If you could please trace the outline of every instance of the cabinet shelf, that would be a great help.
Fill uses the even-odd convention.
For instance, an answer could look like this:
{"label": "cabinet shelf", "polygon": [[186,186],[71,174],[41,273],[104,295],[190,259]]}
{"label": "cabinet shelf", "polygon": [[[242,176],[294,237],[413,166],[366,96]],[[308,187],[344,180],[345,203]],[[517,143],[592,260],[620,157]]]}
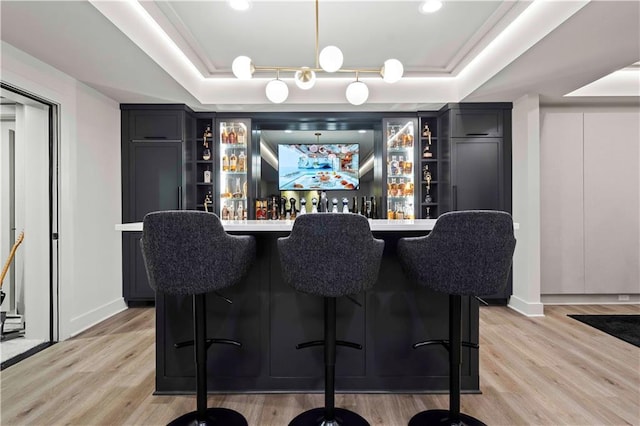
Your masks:
{"label": "cabinet shelf", "polygon": [[244,197],[240,198],[232,198],[234,197],[228,198],[222,198],[221,196],[220,200],[223,202],[232,201],[245,201],[248,199]]}
{"label": "cabinet shelf", "polygon": [[436,206],[440,203],[431,202],[433,203],[421,203],[421,206],[425,207],[429,207]]}
{"label": "cabinet shelf", "polygon": [[415,146],[410,146],[406,147],[400,147],[392,148],[390,147],[386,150],[390,153],[404,153],[413,151],[414,147]]}
{"label": "cabinet shelf", "polygon": [[433,163],[438,161],[438,159],[437,158],[431,157],[429,158],[421,158],[421,161],[424,163],[428,163],[426,162]]}
{"label": "cabinet shelf", "polygon": [[225,149],[238,149],[243,148],[241,149],[246,149],[247,145],[245,144],[241,144],[237,143],[233,144],[226,143],[228,144],[222,143],[220,143],[220,147],[224,148]]}
{"label": "cabinet shelf", "polygon": [[238,172],[224,171],[219,172],[224,175],[229,175],[240,176],[245,175],[248,173],[246,172]]}
{"label": "cabinet shelf", "polygon": [[389,175],[388,174],[387,179],[400,178],[406,178],[413,179],[413,174],[397,174],[393,175]]}
{"label": "cabinet shelf", "polygon": [[213,162],[213,160],[197,160],[196,163],[198,164],[202,164],[211,165]]}

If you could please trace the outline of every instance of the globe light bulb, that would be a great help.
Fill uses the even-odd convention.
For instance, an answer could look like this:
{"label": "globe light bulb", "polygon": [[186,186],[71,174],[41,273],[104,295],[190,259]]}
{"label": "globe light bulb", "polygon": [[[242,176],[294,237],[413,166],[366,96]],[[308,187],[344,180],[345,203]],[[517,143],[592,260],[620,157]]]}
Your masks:
{"label": "globe light bulb", "polygon": [[402,78],[403,72],[403,65],[399,60],[395,59],[389,59],[385,61],[381,71],[382,76],[384,81],[388,83],[394,83],[398,81]]}
{"label": "globe light bulb", "polygon": [[347,86],[346,93],[346,97],[349,102],[353,105],[362,105],[368,98],[369,92],[368,88],[364,82],[358,81],[354,81]]}
{"label": "globe light bulb", "polygon": [[341,51],[338,47],[334,46],[327,46],[320,52],[319,57],[319,63],[322,69],[327,72],[331,73],[336,71],[340,69],[342,65],[343,61],[343,55]]}
{"label": "globe light bulb", "polygon": [[296,71],[294,78],[296,85],[301,89],[306,90],[310,89],[315,85],[316,79],[316,73],[308,67],[302,67],[300,70]]}
{"label": "globe light bulb", "polygon": [[234,59],[232,65],[232,69],[233,73],[238,79],[242,80],[246,80],[251,79],[255,69],[252,62],[250,58],[246,56],[239,56]]}
{"label": "globe light bulb", "polygon": [[271,102],[279,104],[283,102],[287,99],[289,91],[288,87],[284,81],[278,79],[270,80],[265,89],[266,96]]}

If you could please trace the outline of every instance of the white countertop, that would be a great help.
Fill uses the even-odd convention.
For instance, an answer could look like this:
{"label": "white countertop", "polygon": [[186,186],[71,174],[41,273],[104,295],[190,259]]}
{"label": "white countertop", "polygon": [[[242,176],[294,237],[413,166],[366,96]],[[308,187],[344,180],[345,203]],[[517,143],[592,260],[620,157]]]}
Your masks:
{"label": "white countertop", "polygon": [[[294,222],[290,220],[277,221],[265,220],[229,221],[222,220],[225,231],[234,232],[232,231],[240,232],[244,231],[249,232],[290,232]],[[434,219],[401,220],[373,219],[375,220],[369,220],[370,226],[372,231],[428,231],[432,230],[436,220]],[[136,223],[115,224],[115,231],[142,231],[143,227],[142,222],[134,222]],[[518,223],[514,223],[514,229],[519,229]]]}
{"label": "white countertop", "polygon": [[[240,232],[244,231],[251,232],[290,232],[294,222],[290,220],[274,221],[266,220],[227,221],[221,220],[225,231],[231,232],[236,231]],[[369,220],[372,231],[425,231],[432,230],[436,220],[432,219],[408,220],[398,220],[376,219],[374,220]],[[142,231],[142,222],[137,222],[133,223],[115,224],[115,231]]]}

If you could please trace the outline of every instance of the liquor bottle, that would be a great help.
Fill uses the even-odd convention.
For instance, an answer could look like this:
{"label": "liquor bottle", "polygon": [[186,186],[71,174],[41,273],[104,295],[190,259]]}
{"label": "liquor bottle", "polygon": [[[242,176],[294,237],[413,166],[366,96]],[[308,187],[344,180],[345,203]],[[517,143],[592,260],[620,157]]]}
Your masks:
{"label": "liquor bottle", "polygon": [[306,200],[305,198],[301,198],[300,201],[301,206],[300,210],[299,215],[302,215],[307,213],[306,208]]}
{"label": "liquor bottle", "polygon": [[238,129],[237,136],[237,143],[240,144],[246,144],[246,132],[244,127],[245,126],[241,124]]}
{"label": "liquor bottle", "polygon": [[349,204],[348,198],[344,197],[342,200],[342,206],[343,204],[342,211],[344,213],[349,213],[349,208],[348,204]]}
{"label": "liquor bottle", "polygon": [[357,214],[358,213],[357,198],[355,195],[353,198],[352,210],[350,211],[355,214]]}
{"label": "liquor bottle", "polygon": [[278,220],[278,215],[279,211],[278,206],[278,197],[274,196],[271,197],[271,203],[270,201],[271,207],[270,212],[271,216],[270,219],[273,220]]}
{"label": "liquor bottle", "polygon": [[205,212],[209,212],[208,207],[211,203],[212,205],[212,196],[211,191],[208,191],[208,192],[205,196],[203,203]]}
{"label": "liquor bottle", "polygon": [[328,200],[326,196],[326,192],[325,191],[321,191],[320,195],[319,206],[319,211],[320,213],[324,213],[328,212]]}
{"label": "liquor bottle", "polygon": [[292,198],[289,199],[290,205],[290,219],[293,220],[295,219],[297,215],[296,204],[296,199],[292,197]]}
{"label": "liquor bottle", "polygon": [[371,201],[367,200],[365,203],[366,207],[365,208],[365,217],[370,218],[372,218],[372,205]]}
{"label": "liquor bottle", "polygon": [[211,181],[211,171],[210,171],[208,166],[207,165],[207,170],[204,171],[203,177],[203,181],[206,183],[210,183]]}
{"label": "liquor bottle", "polygon": [[426,219],[431,219],[430,208],[431,207],[427,207],[426,210]]}
{"label": "liquor bottle", "polygon": [[397,188],[396,192],[396,196],[404,196],[405,194],[405,186],[406,188],[405,180],[404,178],[400,178],[400,181]]}
{"label": "liquor bottle", "polygon": [[232,172],[236,172],[237,170],[237,158],[234,151],[233,150],[229,158],[229,171]]}
{"label": "liquor bottle", "polygon": [[286,207],[286,202],[287,202],[286,198],[282,197],[281,196],[280,203],[280,213],[279,218],[280,220],[284,220],[287,219],[288,211]]}
{"label": "liquor bottle", "polygon": [[404,174],[406,175],[410,175],[412,174],[413,164],[411,161],[405,161],[404,164]]}
{"label": "liquor bottle", "polygon": [[403,174],[405,165],[404,156],[399,156],[398,167],[398,173],[396,174]]}
{"label": "liquor bottle", "polygon": [[244,151],[240,151],[240,153],[237,160],[237,171],[240,172],[245,172],[246,170],[246,157]]}
{"label": "liquor bottle", "polygon": [[404,209],[402,204],[400,203],[396,203],[396,205],[395,218],[398,220],[404,220]]}
{"label": "liquor bottle", "polygon": [[223,206],[222,211],[222,220],[229,220],[229,212],[226,202]]}
{"label": "liquor bottle", "polygon": [[365,216],[366,216],[366,205],[365,198],[366,197],[362,196],[361,199],[360,209],[359,214]]}
{"label": "liquor bottle", "polygon": [[231,144],[236,144],[237,142],[237,136],[234,130],[234,127],[231,127],[231,130],[228,135],[228,143]]}
{"label": "liquor bottle", "polygon": [[338,213],[338,200],[337,198],[333,198],[332,201],[332,208],[331,212],[334,213]]}
{"label": "liquor bottle", "polygon": [[236,178],[235,186],[235,190],[233,194],[232,193],[233,198],[243,198],[243,194],[241,184],[241,180],[240,178]]}
{"label": "liquor bottle", "polygon": [[392,178],[391,181],[389,193],[388,195],[391,197],[394,197],[398,195],[398,185],[396,181],[396,178]]}
{"label": "liquor bottle", "polygon": [[237,218],[233,201],[231,201],[229,207],[229,218],[230,220],[234,220]]}
{"label": "liquor bottle", "polygon": [[377,208],[376,198],[372,196],[371,199],[371,218],[374,219],[378,219],[378,215]]}
{"label": "liquor bottle", "polygon": [[226,152],[223,154],[222,161],[222,171],[224,172],[228,172],[229,170],[229,158]]}
{"label": "liquor bottle", "polygon": [[224,129],[223,130],[221,136],[221,143],[226,144],[230,143],[229,142],[229,134],[228,134],[226,126],[222,128]]}
{"label": "liquor bottle", "polygon": [[409,130],[406,134],[406,141],[405,146],[408,147],[413,147],[413,143],[414,139],[412,132],[409,132]]}
{"label": "liquor bottle", "polygon": [[318,213],[318,206],[317,208],[318,203],[318,199],[314,197],[313,199],[312,197],[312,209],[311,213]]}
{"label": "liquor bottle", "polygon": [[390,163],[390,173],[391,175],[395,175],[399,174],[398,171],[399,164],[397,158],[397,156],[393,155]]}
{"label": "liquor bottle", "polygon": [[243,202],[238,202],[237,215],[238,220],[242,220],[244,217],[244,213]]}

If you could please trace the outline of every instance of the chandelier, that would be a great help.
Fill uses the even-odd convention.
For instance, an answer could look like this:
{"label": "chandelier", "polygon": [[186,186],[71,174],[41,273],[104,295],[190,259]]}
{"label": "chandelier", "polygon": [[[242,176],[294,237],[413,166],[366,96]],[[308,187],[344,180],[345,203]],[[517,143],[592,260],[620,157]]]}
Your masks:
{"label": "chandelier", "polygon": [[232,63],[232,72],[238,79],[245,80],[251,79],[255,71],[276,71],[276,78],[268,82],[265,88],[267,98],[274,103],[282,103],[288,98],[289,89],[286,83],[280,79],[280,72],[292,72],[295,83],[300,89],[309,90],[316,84],[316,74],[321,72],[332,73],[338,72],[355,74],[355,80],[347,86],[345,94],[347,100],[354,105],[361,105],[368,99],[369,90],[365,83],[359,80],[359,74],[364,73],[375,73],[380,75],[386,83],[394,83],[400,80],[403,74],[403,65],[398,59],[387,59],[380,69],[342,69],[343,55],[340,49],[335,46],[328,46],[319,51],[319,33],[318,6],[319,0],[315,0],[315,67],[265,66],[254,65],[251,59],[246,56],[237,56]]}

